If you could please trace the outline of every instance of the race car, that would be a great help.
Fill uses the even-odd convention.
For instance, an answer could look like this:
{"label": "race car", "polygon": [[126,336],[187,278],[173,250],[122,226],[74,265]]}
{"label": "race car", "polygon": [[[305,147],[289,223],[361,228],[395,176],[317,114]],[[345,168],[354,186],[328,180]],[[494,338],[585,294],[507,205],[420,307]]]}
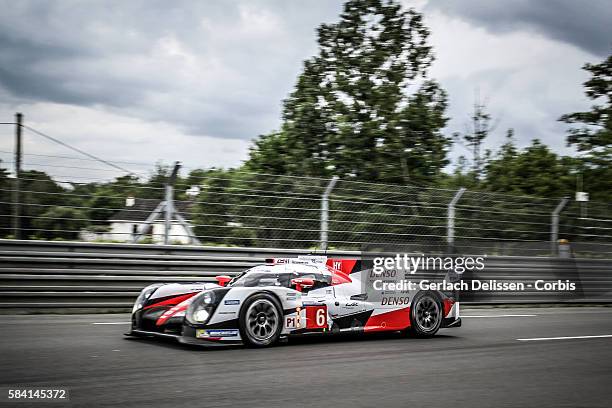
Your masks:
{"label": "race car", "polygon": [[360,259],[329,259],[319,256],[301,256],[296,258],[279,258],[266,260],[265,264],[253,267],[232,278],[225,276],[216,276],[217,283],[182,283],[154,284],[143,289],[135,302],[132,313],[130,336],[157,336],[174,338],[183,343],[204,345],[244,344],[254,347],[268,347],[283,339],[298,335],[403,331],[421,337],[433,336],[440,328],[460,327],[459,303],[454,293],[425,290],[415,290],[404,292],[397,296],[374,299],[364,289],[363,281],[372,269],[362,269]]}

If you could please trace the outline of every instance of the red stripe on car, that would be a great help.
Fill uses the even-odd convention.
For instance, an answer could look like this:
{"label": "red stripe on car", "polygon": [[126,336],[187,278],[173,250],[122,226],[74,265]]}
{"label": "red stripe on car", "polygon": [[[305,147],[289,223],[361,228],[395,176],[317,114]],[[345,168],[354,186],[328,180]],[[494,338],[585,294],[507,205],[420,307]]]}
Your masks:
{"label": "red stripe on car", "polygon": [[410,308],[401,308],[403,309],[394,310],[384,313],[370,316],[364,328],[365,332],[403,330],[410,326]]}

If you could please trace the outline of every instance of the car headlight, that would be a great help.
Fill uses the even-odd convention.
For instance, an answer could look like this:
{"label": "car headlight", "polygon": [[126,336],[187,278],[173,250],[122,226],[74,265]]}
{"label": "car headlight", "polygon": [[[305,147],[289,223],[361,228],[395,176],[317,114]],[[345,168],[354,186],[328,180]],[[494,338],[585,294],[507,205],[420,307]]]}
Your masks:
{"label": "car headlight", "polygon": [[205,291],[195,297],[187,309],[185,317],[188,322],[195,324],[204,324],[208,321],[217,305],[215,291]]}
{"label": "car headlight", "polygon": [[160,285],[152,285],[143,289],[136,300],[133,307],[132,312],[133,313],[134,313],[142,308],[151,295],[155,292],[156,289],[160,287]]}
{"label": "car headlight", "polygon": [[207,321],[210,316],[210,313],[205,309],[202,309],[195,311],[193,315],[193,318],[195,321],[203,323]]}

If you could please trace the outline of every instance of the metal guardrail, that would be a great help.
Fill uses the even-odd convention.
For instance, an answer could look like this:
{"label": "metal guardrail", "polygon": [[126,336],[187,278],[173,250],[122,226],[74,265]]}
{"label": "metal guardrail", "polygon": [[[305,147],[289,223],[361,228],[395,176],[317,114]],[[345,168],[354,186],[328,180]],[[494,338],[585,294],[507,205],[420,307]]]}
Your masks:
{"label": "metal guardrail", "polygon": [[[142,287],[154,282],[214,281],[214,276],[220,274],[233,275],[247,268],[264,262],[265,258],[295,256],[308,251],[292,249],[176,246],[39,241],[0,240],[0,309],[22,311],[33,309],[44,311],[69,308],[90,309],[94,311],[129,308]],[[469,292],[462,294],[462,300],[471,303],[524,303],[589,302],[612,303],[612,259],[565,259],[542,257],[487,257],[485,269],[476,275],[463,277],[483,280],[512,281],[532,281],[536,279],[559,280],[570,279],[579,283],[578,292],[569,295],[558,292],[538,292],[533,289],[522,293],[510,292]],[[359,251],[327,251],[328,256],[343,258],[361,256]]]}
{"label": "metal guardrail", "polygon": [[[102,310],[130,308],[135,298],[143,287],[154,282],[174,282],[213,281],[217,274],[235,275],[245,269],[264,262],[266,258],[296,256],[306,251],[291,249],[168,246],[138,244],[85,243],[74,242],[0,240],[0,308],[16,310],[39,309],[47,310],[69,308],[97,309]],[[356,257],[361,253],[354,251],[328,251],[328,255],[338,257]]]}

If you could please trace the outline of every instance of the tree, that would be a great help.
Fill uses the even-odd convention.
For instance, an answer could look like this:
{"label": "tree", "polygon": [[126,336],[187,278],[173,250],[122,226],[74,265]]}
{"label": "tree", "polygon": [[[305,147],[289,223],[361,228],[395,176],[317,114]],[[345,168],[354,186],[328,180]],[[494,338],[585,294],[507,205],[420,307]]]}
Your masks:
{"label": "tree", "polygon": [[497,154],[486,165],[486,178],[483,186],[490,191],[555,198],[570,194],[572,190],[572,163],[570,159],[559,157],[537,139],[532,141],[532,144],[522,151],[517,151],[512,138],[512,133],[510,133],[507,142],[502,146]]}
{"label": "tree", "polygon": [[47,174],[43,172],[35,170],[23,170],[20,175],[21,183],[20,182],[21,193],[20,197],[22,205],[21,210],[22,217],[21,220],[22,236],[25,238],[33,234],[36,229],[34,225],[34,220],[53,206],[68,204],[69,199],[64,188],[59,185]]}
{"label": "tree", "polygon": [[467,146],[472,150],[472,154],[473,174],[476,181],[481,180],[484,162],[481,149],[484,141],[493,129],[491,125],[491,118],[490,114],[486,112],[486,105],[481,101],[477,95],[474,105],[474,109],[472,117],[471,128],[469,132],[463,135],[463,139],[467,142]]}
{"label": "tree", "polygon": [[204,177],[200,178],[199,184],[202,190],[198,197],[197,202],[192,211],[192,217],[195,233],[203,243],[224,244],[228,244],[228,237],[233,237],[232,219],[231,215],[234,211],[232,204],[236,204],[239,200],[228,194],[231,190],[232,184],[231,172],[227,172],[219,169],[212,169],[205,172]]}
{"label": "tree", "polygon": [[74,240],[78,239],[80,230],[88,225],[86,215],[83,211],[72,208],[59,206],[50,208],[38,216],[33,222],[33,226],[38,229],[35,236],[39,239],[58,239]]}
{"label": "tree", "polygon": [[576,145],[579,151],[584,152],[603,152],[605,149],[609,155],[612,143],[612,55],[600,64],[585,64],[583,68],[591,73],[592,77],[583,84],[586,88],[585,94],[590,99],[604,104],[593,105],[590,111],[573,113],[564,115],[560,118],[561,121],[571,124],[582,124],[582,127],[574,128],[570,128],[567,140],[569,145]]}
{"label": "tree", "polygon": [[485,187],[492,191],[511,192],[515,191],[516,173],[516,163],[519,152],[515,144],[513,129],[509,129],[506,136],[506,142],[502,145],[498,151],[485,165],[486,177],[484,181]]}
{"label": "tree", "polygon": [[113,182],[98,184],[91,184],[84,187],[78,187],[74,190],[82,193],[91,189],[91,198],[86,202],[89,209],[88,214],[91,221],[96,225],[102,226],[107,224],[109,218],[125,206],[125,201],[128,196],[143,198],[149,198],[147,194],[153,191],[155,195],[158,190],[150,189],[143,189],[136,176],[129,175],[117,177]]}
{"label": "tree", "polygon": [[146,194],[143,192],[146,198],[153,198],[162,200],[165,196],[165,186],[173,170],[173,166],[157,163],[154,172],[150,175],[148,180],[143,184],[143,190],[147,190]]}
{"label": "tree", "polygon": [[462,187],[469,189],[476,189],[479,187],[469,167],[469,161],[465,156],[461,155],[458,159],[452,174],[448,174],[444,173],[438,180],[437,185],[442,188],[451,189],[458,189]]}
{"label": "tree", "polygon": [[377,163],[380,173],[380,179],[387,182],[406,183],[406,184],[424,181],[432,181],[441,175],[443,167],[449,163],[446,157],[450,141],[442,135],[441,130],[446,124],[448,119],[445,115],[447,104],[447,93],[433,81],[426,81],[415,94],[409,97],[407,106],[400,112],[397,133],[389,133],[393,138],[389,137],[386,142],[381,146],[380,153],[382,160]]}
{"label": "tree", "polygon": [[580,165],[580,172],[584,181],[584,189],[591,193],[592,198],[608,201],[612,200],[612,55],[599,64],[585,64],[583,68],[591,73],[591,78],[584,83],[586,96],[595,103],[589,111],[572,113],[561,116],[560,120],[566,123],[580,125],[569,129],[567,139],[568,145],[576,146],[579,152],[583,152]]}
{"label": "tree", "polygon": [[177,177],[175,185],[175,200],[193,200],[193,195],[188,195],[187,192],[191,187],[200,187],[206,178],[208,173],[208,170],[199,169],[195,169],[190,171],[186,178]]}
{"label": "tree", "polygon": [[394,1],[370,0],[350,0],[345,5],[339,23],[323,24],[318,30],[319,54],[304,62],[304,69],[297,81],[295,88],[283,104],[283,123],[280,131],[261,136],[252,148],[247,168],[255,171],[328,177],[334,174],[369,181],[401,182],[429,180],[436,176],[447,163],[445,153],[450,141],[439,132],[445,125],[446,94],[433,80],[425,81],[412,95],[406,90],[419,77],[425,78],[427,69],[433,60],[433,53],[427,42],[429,31],[423,23],[421,15],[412,9],[405,11]]}

